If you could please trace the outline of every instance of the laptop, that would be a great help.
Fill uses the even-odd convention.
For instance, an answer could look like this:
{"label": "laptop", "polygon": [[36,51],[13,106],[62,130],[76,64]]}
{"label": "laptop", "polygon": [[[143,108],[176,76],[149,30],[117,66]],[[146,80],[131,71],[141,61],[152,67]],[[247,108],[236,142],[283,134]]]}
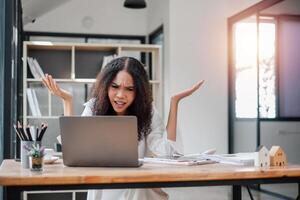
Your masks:
{"label": "laptop", "polygon": [[65,166],[82,167],[137,167],[142,164],[138,161],[138,145],[137,122],[137,118],[134,116],[64,116],[59,118],[62,144],[63,162]]}

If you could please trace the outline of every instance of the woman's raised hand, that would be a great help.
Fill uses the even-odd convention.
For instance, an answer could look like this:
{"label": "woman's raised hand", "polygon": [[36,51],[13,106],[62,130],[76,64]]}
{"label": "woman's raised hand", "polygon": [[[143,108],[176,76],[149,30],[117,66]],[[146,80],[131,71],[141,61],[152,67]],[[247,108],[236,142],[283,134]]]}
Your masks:
{"label": "woman's raised hand", "polygon": [[51,75],[46,74],[44,78],[42,80],[43,83],[48,89],[51,93],[59,97],[63,100],[64,111],[64,115],[66,116],[70,116],[73,115],[73,109],[72,94],[69,92],[59,87],[59,86],[56,82],[52,77]]}
{"label": "woman's raised hand", "polygon": [[204,82],[204,80],[201,80],[190,88],[187,89],[179,93],[175,94],[172,98],[172,100],[179,101],[184,98],[191,95],[192,94],[198,89],[200,88],[200,87]]}
{"label": "woman's raised hand", "polygon": [[190,88],[183,91],[171,97],[170,108],[169,113],[168,120],[166,128],[168,133],[167,137],[169,140],[176,141],[177,123],[177,119],[178,105],[180,100],[192,94],[198,89],[200,88],[200,87],[204,82],[204,80],[201,80]]}
{"label": "woman's raised hand", "polygon": [[55,95],[61,98],[65,101],[72,100],[72,94],[69,92],[59,87],[59,86],[56,82],[52,77],[51,75],[46,74],[44,78],[42,80],[43,83],[53,95]]}

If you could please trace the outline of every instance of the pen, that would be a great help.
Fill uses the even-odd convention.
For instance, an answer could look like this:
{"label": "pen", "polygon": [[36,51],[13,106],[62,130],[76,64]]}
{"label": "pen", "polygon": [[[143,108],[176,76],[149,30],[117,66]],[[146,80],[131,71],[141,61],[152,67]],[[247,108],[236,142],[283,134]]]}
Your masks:
{"label": "pen", "polygon": [[26,133],[29,141],[32,141],[32,136],[30,131],[30,127],[28,125],[25,130]]}
{"label": "pen", "polygon": [[38,126],[36,130],[35,141],[38,141],[39,133],[39,129]]}

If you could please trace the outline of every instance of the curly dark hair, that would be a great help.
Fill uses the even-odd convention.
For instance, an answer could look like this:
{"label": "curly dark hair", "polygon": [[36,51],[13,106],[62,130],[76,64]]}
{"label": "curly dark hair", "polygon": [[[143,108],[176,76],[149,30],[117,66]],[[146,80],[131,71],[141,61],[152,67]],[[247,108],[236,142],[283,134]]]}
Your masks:
{"label": "curly dark hair", "polygon": [[143,64],[135,58],[129,57],[120,57],[115,59],[108,63],[105,67],[97,76],[96,81],[93,87],[92,92],[92,96],[95,100],[93,111],[93,115],[117,115],[113,108],[110,102],[108,95],[108,89],[116,76],[120,71],[124,70],[132,76],[134,84],[135,96],[134,100],[131,105],[127,109],[127,115],[133,115],[137,117],[138,125],[138,139],[139,141],[145,137],[151,130],[152,114],[152,96],[151,89],[148,77],[145,69]]}

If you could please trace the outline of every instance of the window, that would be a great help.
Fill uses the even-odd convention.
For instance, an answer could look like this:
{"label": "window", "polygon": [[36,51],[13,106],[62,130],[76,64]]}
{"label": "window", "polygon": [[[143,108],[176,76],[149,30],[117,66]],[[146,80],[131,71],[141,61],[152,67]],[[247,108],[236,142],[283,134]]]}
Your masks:
{"label": "window", "polygon": [[[258,28],[259,32],[258,34],[256,22],[250,22],[240,22],[235,25],[234,33],[235,65],[236,76],[235,81],[235,92],[236,96],[235,101],[236,118],[257,118],[257,106],[259,102],[259,110],[261,118],[274,118],[276,115],[276,101],[275,78],[275,22],[260,22]],[[259,101],[256,98],[259,97]]]}
{"label": "window", "polygon": [[235,81],[234,85],[235,97],[235,118],[262,118],[267,119],[274,118],[279,119],[292,118],[296,119],[300,117],[300,93],[298,87],[300,84],[300,59],[297,53],[300,51],[300,41],[299,37],[300,27],[300,18],[295,16],[281,16],[276,18],[270,17],[265,17],[259,16],[259,27],[253,17],[235,24],[233,33],[234,37],[234,59]]}

